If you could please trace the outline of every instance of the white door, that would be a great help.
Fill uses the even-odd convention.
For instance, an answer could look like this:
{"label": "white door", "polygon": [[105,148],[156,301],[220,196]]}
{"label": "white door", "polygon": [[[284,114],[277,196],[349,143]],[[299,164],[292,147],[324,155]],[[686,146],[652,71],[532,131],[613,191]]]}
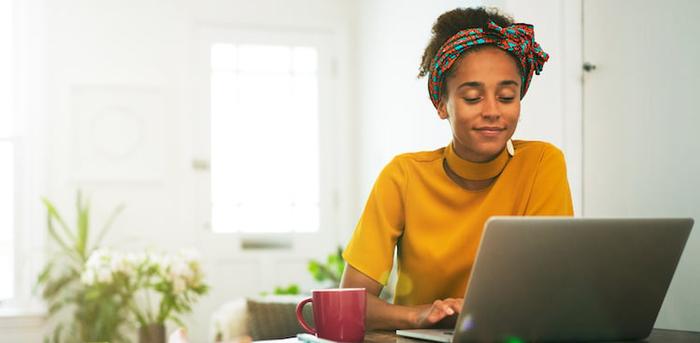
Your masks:
{"label": "white door", "polygon": [[[697,24],[697,16],[700,11],[700,1],[619,1],[583,0],[583,59],[595,68],[584,73],[583,118],[583,202],[585,216],[678,216],[700,218],[700,65],[700,28]],[[700,224],[696,223],[655,327],[700,331]]]}

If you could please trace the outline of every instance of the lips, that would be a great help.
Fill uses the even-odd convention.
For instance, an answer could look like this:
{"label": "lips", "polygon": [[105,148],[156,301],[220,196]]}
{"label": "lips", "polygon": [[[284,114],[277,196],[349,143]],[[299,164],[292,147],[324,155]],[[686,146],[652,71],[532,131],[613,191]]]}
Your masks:
{"label": "lips", "polygon": [[476,131],[480,134],[484,136],[496,136],[505,131],[506,129],[502,127],[480,127],[473,129]]}
{"label": "lips", "polygon": [[475,130],[480,131],[503,131],[506,129],[502,127],[477,127],[479,128],[475,128]]}

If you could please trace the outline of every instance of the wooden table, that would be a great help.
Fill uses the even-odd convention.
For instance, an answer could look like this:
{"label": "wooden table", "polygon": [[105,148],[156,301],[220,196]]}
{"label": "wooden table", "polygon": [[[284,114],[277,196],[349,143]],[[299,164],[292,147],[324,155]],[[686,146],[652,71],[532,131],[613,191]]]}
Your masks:
{"label": "wooden table", "polygon": [[[654,329],[649,337],[645,340],[638,342],[659,343],[700,343],[700,332],[681,331],[661,329]],[[364,342],[367,343],[415,343],[420,342],[424,343],[428,341],[425,341],[398,336],[392,331],[371,331],[366,334]]]}

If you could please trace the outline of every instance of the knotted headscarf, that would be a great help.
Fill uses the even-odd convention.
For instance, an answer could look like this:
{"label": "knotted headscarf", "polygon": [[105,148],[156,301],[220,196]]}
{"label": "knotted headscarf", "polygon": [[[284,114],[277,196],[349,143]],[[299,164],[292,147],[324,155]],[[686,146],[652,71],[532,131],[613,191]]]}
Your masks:
{"label": "knotted headscarf", "polygon": [[534,39],[534,28],[531,24],[517,23],[503,28],[491,20],[485,29],[481,28],[473,28],[460,31],[448,39],[437,52],[431,64],[428,86],[432,103],[437,108],[440,99],[446,72],[450,69],[456,60],[468,49],[479,45],[490,44],[509,52],[519,61],[522,73],[522,80],[521,99],[525,94],[531,81],[533,73],[540,74],[544,63],[548,60],[549,56]]}

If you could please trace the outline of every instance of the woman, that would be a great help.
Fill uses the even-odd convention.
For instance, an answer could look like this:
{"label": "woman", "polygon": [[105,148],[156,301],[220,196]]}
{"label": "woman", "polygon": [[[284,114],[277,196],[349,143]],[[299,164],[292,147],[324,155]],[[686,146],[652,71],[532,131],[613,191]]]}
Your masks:
{"label": "woman", "polygon": [[[424,53],[419,76],[428,75],[428,91],[439,118],[448,120],[452,130],[452,143],[436,151],[403,154],[395,157],[381,172],[371,192],[363,214],[343,255],[347,264],[341,287],[365,287],[368,292],[367,324],[374,329],[424,328],[453,321],[461,309],[462,300],[485,221],[492,215],[573,215],[563,153],[551,144],[532,141],[510,141],[519,120],[521,98],[525,95],[534,72],[538,74],[549,57],[534,40],[532,25],[513,23],[512,19],[491,9],[469,8],[454,10],[441,15],[433,27],[433,35]],[[377,297],[389,278],[395,249],[397,253],[398,276],[393,305],[385,302]]]}

